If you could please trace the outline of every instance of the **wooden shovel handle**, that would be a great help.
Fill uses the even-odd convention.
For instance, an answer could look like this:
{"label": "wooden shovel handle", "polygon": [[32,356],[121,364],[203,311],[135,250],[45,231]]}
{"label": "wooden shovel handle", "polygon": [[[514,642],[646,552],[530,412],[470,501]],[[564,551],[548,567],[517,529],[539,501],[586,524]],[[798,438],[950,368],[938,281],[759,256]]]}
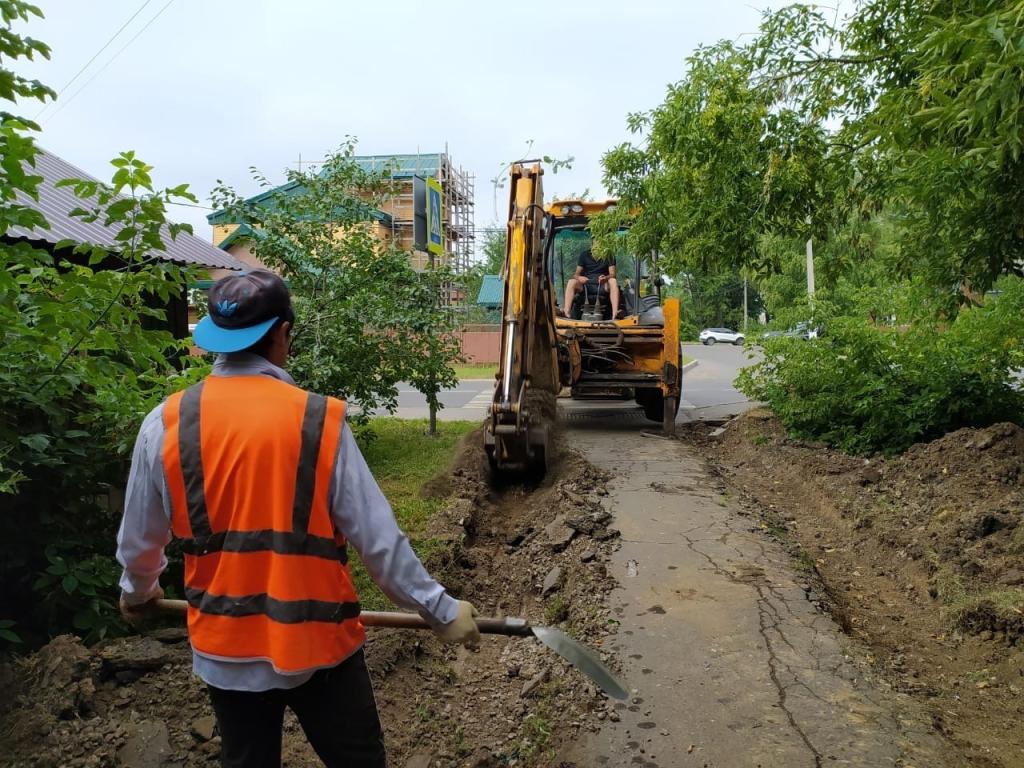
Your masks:
{"label": "wooden shovel handle", "polygon": [[[358,616],[365,626],[425,630],[431,629],[430,625],[418,615],[413,613],[364,611]],[[525,619],[512,617],[501,618],[485,617],[477,617],[476,622],[481,633],[514,636],[533,636],[532,628]],[[184,616],[187,611],[187,602],[183,600],[160,599],[155,601],[155,611],[162,614]]]}

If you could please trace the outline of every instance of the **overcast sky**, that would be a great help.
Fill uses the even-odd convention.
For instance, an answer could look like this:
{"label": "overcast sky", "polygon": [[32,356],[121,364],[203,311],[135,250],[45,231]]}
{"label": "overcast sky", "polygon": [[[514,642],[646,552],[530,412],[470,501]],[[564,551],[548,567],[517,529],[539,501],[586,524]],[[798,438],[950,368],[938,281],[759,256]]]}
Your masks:
{"label": "overcast sky", "polygon": [[[546,196],[588,190],[601,197],[601,153],[627,138],[626,113],[649,109],[663,100],[666,85],[684,75],[684,59],[696,46],[755,32],[766,0],[582,2],[457,2],[286,0],[151,0],[117,38],[42,115],[41,144],[94,176],[110,178],[109,158],[130,148],[155,167],[156,181],[165,187],[187,182],[204,205],[217,178],[247,194],[258,191],[247,170],[253,164],[277,180],[286,166],[321,157],[349,135],[357,136],[361,154],[449,151],[453,160],[476,175],[477,227],[490,226],[496,221],[491,181],[503,163],[521,157],[532,138],[532,156],[575,157],[574,169],[545,177]],[[52,61],[21,69],[59,91],[146,0],[37,0],[47,19],[18,28],[52,46]],[[198,236],[210,237],[203,209],[173,208],[175,218],[192,223]],[[32,117],[40,108],[29,104],[23,111]],[[507,204],[499,192],[498,211]]]}

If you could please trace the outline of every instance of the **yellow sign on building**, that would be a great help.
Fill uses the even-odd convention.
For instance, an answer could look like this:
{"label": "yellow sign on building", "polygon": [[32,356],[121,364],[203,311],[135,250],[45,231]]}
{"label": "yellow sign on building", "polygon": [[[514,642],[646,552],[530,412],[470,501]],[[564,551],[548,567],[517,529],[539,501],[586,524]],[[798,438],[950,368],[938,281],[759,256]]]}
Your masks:
{"label": "yellow sign on building", "polygon": [[427,177],[426,182],[427,245],[427,249],[431,253],[441,255],[444,251],[444,238],[442,222],[443,211],[442,206],[442,188],[440,182],[432,177]]}

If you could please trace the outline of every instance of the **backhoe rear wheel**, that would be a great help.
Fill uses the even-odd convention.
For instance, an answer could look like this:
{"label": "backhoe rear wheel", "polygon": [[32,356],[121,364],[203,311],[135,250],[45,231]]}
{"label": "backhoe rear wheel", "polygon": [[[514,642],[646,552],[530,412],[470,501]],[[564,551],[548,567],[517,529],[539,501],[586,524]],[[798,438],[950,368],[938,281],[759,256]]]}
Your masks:
{"label": "backhoe rear wheel", "polygon": [[645,418],[651,421],[659,423],[663,422],[664,410],[664,399],[660,388],[645,387],[643,388],[637,388],[635,398],[638,405],[640,405],[644,412]]}

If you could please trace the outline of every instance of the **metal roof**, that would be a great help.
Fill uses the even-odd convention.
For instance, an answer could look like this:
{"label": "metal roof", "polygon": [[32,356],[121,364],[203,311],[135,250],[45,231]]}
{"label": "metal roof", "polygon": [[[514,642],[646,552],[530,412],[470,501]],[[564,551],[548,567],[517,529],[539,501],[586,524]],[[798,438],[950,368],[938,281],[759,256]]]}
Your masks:
{"label": "metal roof", "polygon": [[[390,171],[390,178],[410,178],[414,176],[439,176],[441,167],[447,157],[442,152],[422,154],[377,155],[353,156],[350,160],[365,172],[378,173]],[[290,181],[249,198],[245,202],[249,204],[263,204],[279,195],[291,196],[305,192],[305,187],[297,181]],[[208,222],[213,225],[231,223],[236,223],[225,211],[215,211],[207,216]],[[366,205],[365,213],[371,218],[375,219],[386,225],[391,225],[391,215]]]}
{"label": "metal roof", "polygon": [[[17,192],[17,202],[38,211],[44,215],[49,225],[49,229],[14,227],[7,230],[4,237],[45,243],[53,245],[65,240],[95,244],[117,252],[122,246],[114,240],[116,232],[99,221],[91,222],[69,215],[73,209],[89,206],[92,201],[78,198],[71,187],[56,187],[58,181],[69,178],[96,180],[95,178],[41,147],[35,159],[35,167],[28,172],[44,177],[38,188],[38,201],[23,193]],[[160,258],[182,264],[237,270],[247,269],[246,264],[209,243],[185,232],[181,232],[173,240],[165,225],[160,233],[167,249],[159,254]]]}
{"label": "metal roof", "polygon": [[499,275],[484,275],[476,301],[478,305],[490,307],[498,307],[502,304],[504,293],[504,282]]}
{"label": "metal roof", "polygon": [[[265,208],[269,206],[271,210],[276,209],[276,200],[278,196],[290,197],[305,193],[308,189],[302,184],[294,180],[244,200],[247,205],[257,205]],[[392,216],[367,204],[361,204],[361,209],[352,210],[346,209],[336,209],[339,216],[362,215],[380,222],[387,226],[392,224]],[[207,215],[207,221],[212,225],[237,223],[236,218],[227,211],[219,210]],[[218,246],[225,247],[223,242]]]}
{"label": "metal roof", "polygon": [[429,153],[425,154],[373,155],[351,157],[352,161],[365,171],[376,172],[391,171],[391,176],[396,178],[416,176],[438,176],[443,161],[445,157],[442,153]]}

